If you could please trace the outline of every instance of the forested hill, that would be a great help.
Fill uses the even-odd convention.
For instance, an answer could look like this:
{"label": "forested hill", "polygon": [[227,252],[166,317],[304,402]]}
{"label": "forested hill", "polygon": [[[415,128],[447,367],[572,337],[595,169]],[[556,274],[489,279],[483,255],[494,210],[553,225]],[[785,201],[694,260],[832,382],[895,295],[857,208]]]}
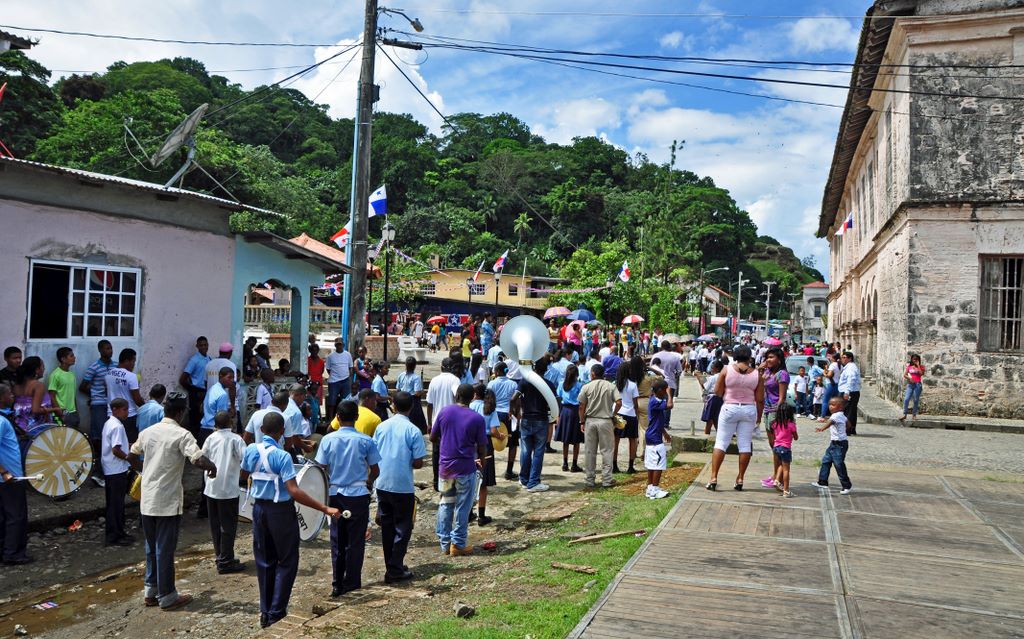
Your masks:
{"label": "forested hill", "polygon": [[[398,247],[425,261],[430,254],[439,254],[443,266],[474,268],[512,248],[505,270],[513,272],[528,258],[531,274],[567,277],[579,287],[607,281],[627,259],[635,276],[629,284],[616,287],[608,298],[566,297],[563,302],[594,304],[610,316],[644,309],[669,328],[680,314],[675,300],[684,298],[686,284],[697,280],[700,270],[730,266],[708,277],[724,290],[740,269],[755,287],[775,267],[792,275],[783,285],[795,293],[811,274],[797,260],[768,255],[748,214],[708,177],[633,155],[593,137],[576,138],[570,146],[548,143],[512,114],[456,114],[437,136],[407,114],[379,113],[373,123],[372,185],[386,184],[392,222],[398,227]],[[155,170],[143,161],[184,117],[203,102],[211,105],[197,135],[198,161],[241,202],[287,214],[283,220],[244,212],[232,221],[240,229],[268,229],[290,237],[304,232],[325,241],[347,221],[353,130],[351,119],[331,119],[326,109],[295,90],[262,86],[248,92],[224,77],[209,74],[202,63],[190,58],[113,64],[103,74],[69,76],[51,85],[49,71],[18,50],[0,54],[0,71],[9,84],[0,111],[0,128],[15,155],[43,162],[162,183],[180,166],[185,150]],[[229,197],[196,170],[186,177],[185,187]],[[379,232],[379,223],[371,223],[371,236]]]}

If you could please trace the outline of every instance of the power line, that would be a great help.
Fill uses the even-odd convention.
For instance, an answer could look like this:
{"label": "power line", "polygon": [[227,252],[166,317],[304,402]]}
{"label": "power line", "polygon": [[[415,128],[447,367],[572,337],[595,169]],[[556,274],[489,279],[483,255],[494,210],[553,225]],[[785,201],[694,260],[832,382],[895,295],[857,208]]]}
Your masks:
{"label": "power line", "polygon": [[337,43],[306,43],[217,41],[176,39],[141,36],[134,36],[76,31],[71,31],[48,28],[38,28],[10,25],[0,25],[0,28],[13,30],[53,34],[58,35],[129,41],[210,46],[265,47],[293,47],[300,48],[345,46]]}
{"label": "power line", "polygon": [[464,50],[530,60],[568,62],[590,66],[645,71],[750,82],[848,90],[867,90],[882,93],[889,93],[938,97],[988,99],[998,99],[1016,101],[1024,100],[1024,96],[997,96],[974,94],[948,94],[937,92],[906,89],[862,87],[850,87],[845,85],[777,78],[759,77],[678,69],[670,69],[637,65],[585,60],[578,60],[514,52],[485,47],[475,47],[451,44],[421,43],[425,47],[430,47],[457,50]]}
{"label": "power line", "polygon": [[[933,19],[935,16],[877,15],[775,15],[736,14],[709,12],[643,12],[551,11],[497,10],[459,9],[441,9],[433,7],[420,7],[414,6],[405,8],[408,12],[427,13],[442,13],[457,14],[556,17],[670,18],[687,19],[745,19],[768,20],[866,20],[920,20]],[[945,18],[973,17],[973,14],[951,14],[941,16]]]}

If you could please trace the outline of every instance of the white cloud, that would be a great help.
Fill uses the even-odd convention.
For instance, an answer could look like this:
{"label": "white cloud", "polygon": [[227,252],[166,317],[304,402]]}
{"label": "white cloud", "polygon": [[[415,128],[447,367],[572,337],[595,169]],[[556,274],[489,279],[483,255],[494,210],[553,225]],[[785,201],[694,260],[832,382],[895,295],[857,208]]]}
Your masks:
{"label": "white cloud", "polygon": [[684,34],[683,32],[678,30],[664,34],[658,41],[660,46],[665,49],[679,49],[685,52],[689,51],[693,48],[696,39],[691,35]]}
{"label": "white cloud", "polygon": [[579,136],[597,136],[609,130],[617,129],[621,123],[621,112],[618,106],[602,98],[594,99],[577,99],[560,102],[539,111],[539,122],[532,125],[533,131],[549,141],[563,144],[571,142],[572,138]]}
{"label": "white cloud", "polygon": [[858,43],[859,33],[850,21],[842,18],[815,17],[817,18],[803,18],[790,25],[789,32],[791,51],[795,53],[816,53],[830,50],[845,51],[852,51],[856,49]]}

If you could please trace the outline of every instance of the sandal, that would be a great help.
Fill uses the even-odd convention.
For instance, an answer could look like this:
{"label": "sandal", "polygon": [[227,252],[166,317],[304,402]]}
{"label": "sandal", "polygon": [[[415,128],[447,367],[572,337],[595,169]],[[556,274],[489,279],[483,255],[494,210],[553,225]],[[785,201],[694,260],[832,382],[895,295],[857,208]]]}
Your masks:
{"label": "sandal", "polygon": [[717,487],[717,480],[713,480],[706,485],[706,489],[710,491],[715,491]]}
{"label": "sandal", "polygon": [[903,414],[902,417],[898,418],[898,421],[902,422],[906,420],[907,416],[906,414]]}
{"label": "sandal", "polygon": [[734,486],[734,490],[738,491],[742,491],[743,489],[743,483],[742,481],[738,481]]}
{"label": "sandal", "polygon": [[161,608],[161,610],[166,611],[170,611],[178,609],[192,602],[193,598],[192,594],[183,594],[178,597],[174,602],[167,606]]}

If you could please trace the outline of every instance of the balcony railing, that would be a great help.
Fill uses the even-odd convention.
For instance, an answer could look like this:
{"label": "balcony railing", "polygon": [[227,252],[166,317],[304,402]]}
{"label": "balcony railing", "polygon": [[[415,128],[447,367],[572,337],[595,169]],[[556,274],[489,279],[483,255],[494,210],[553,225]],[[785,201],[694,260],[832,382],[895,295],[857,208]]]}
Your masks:
{"label": "balcony railing", "polygon": [[[287,305],[244,305],[244,325],[248,327],[261,327],[268,323],[287,324],[291,322],[291,307]],[[321,324],[331,327],[340,327],[341,319],[341,309],[323,306],[311,306],[310,311],[310,324]]]}

